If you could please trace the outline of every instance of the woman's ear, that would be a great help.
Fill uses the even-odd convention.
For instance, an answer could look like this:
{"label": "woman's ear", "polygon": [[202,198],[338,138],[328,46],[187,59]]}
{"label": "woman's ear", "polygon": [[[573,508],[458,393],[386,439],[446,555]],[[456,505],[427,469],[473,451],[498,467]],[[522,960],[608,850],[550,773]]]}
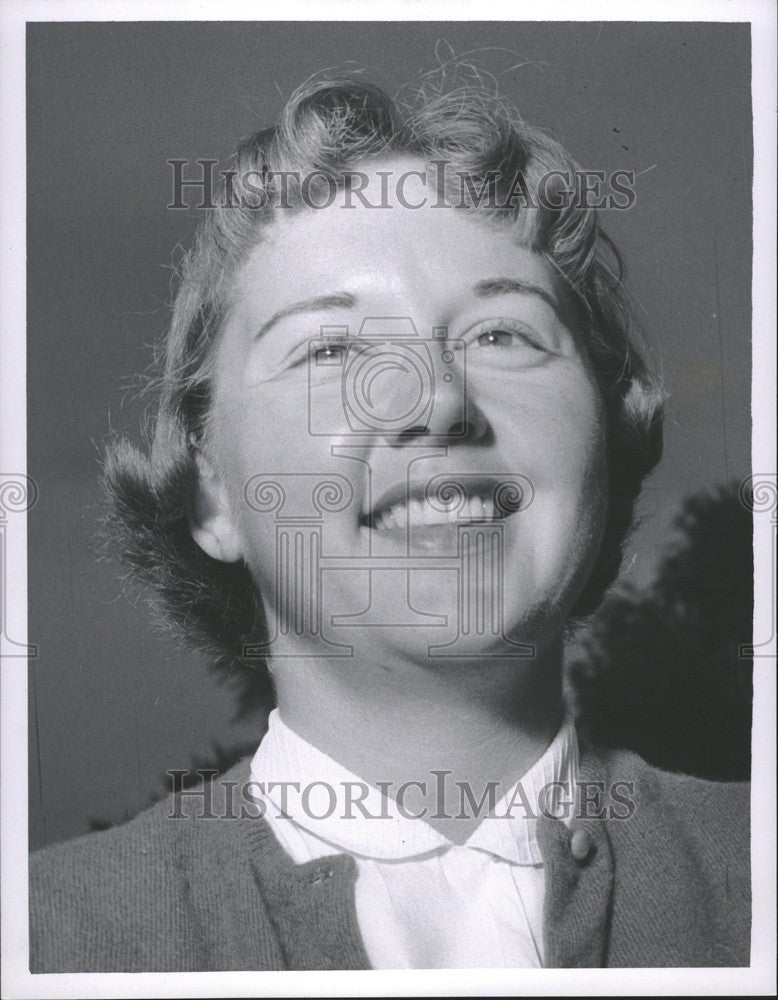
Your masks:
{"label": "woman's ear", "polygon": [[235,562],[241,559],[243,554],[242,547],[230,510],[226,488],[209,462],[201,453],[197,455],[198,483],[189,521],[191,534],[196,543],[212,558],[225,562]]}

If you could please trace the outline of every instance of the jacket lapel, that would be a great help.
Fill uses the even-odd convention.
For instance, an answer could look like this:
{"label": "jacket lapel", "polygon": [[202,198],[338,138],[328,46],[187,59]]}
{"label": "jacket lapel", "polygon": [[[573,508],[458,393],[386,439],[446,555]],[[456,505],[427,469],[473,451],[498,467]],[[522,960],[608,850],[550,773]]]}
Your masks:
{"label": "jacket lapel", "polygon": [[[578,818],[578,807],[570,829],[561,821],[541,816],[538,821],[538,836],[546,867],[546,890],[544,908],[544,966],[551,968],[601,967],[606,965],[609,927],[613,888],[613,853],[606,829],[606,820],[598,818]],[[607,801],[605,776],[591,750],[582,746],[578,783],[595,782],[602,803]],[[587,810],[592,813],[597,811],[591,804]]]}
{"label": "jacket lapel", "polygon": [[288,857],[265,821],[257,817],[244,820],[256,879],[274,926],[288,969],[301,970],[328,970],[369,969],[370,965],[359,932],[354,900],[357,872],[355,859],[343,854],[326,857],[299,865],[294,864]]}

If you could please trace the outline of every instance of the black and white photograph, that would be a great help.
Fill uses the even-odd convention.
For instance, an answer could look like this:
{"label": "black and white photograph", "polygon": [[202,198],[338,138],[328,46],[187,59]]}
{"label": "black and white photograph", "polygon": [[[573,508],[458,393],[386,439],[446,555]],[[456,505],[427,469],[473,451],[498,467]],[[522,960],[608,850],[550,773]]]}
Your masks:
{"label": "black and white photograph", "polygon": [[111,3],[10,3],[3,16],[2,409],[0,528],[3,709],[3,997],[107,996],[769,994],[775,990],[775,590],[778,526],[775,443],[775,10],[756,2],[685,6],[649,21],[635,3],[553,11],[433,4],[240,5]]}

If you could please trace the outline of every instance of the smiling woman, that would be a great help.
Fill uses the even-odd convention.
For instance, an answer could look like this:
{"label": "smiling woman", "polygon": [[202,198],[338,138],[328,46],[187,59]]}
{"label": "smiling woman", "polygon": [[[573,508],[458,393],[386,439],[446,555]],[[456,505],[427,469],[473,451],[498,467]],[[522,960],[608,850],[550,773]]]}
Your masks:
{"label": "smiling woman", "polygon": [[[615,575],[641,481],[660,458],[662,389],[631,337],[616,252],[599,229],[596,205],[547,193],[579,169],[560,146],[522,120],[500,97],[477,87],[423,90],[401,106],[362,81],[310,81],[293,95],[276,125],[246,139],[184,265],[159,385],[160,400],[148,455],[120,441],[107,455],[105,479],[114,506],[106,528],[175,627],[212,649],[226,670],[260,671],[277,705],[260,748],[211,789],[220,823],[203,822],[202,797],[160,805],[125,827],[38,855],[32,869],[32,962],[39,971],[628,965],[698,965],[748,962],[747,792],[655,772],[632,754],[603,755],[578,743],[560,691],[563,638],[569,620],[591,613]],[[674,873],[658,895],[646,872]],[[380,204],[354,194],[382,190]],[[700,840],[713,823],[722,836]]]}
{"label": "smiling woman", "polygon": [[[477,323],[502,318],[500,303],[512,298],[504,281],[534,285],[536,327],[550,337],[549,318],[538,315],[544,301],[575,338],[602,396],[608,438],[607,517],[597,561],[572,613],[591,613],[619,568],[621,546],[642,479],[658,460],[661,446],[661,388],[629,339],[629,316],[621,289],[618,257],[597,225],[597,210],[563,197],[554,208],[510,195],[518,187],[529,194],[556,178],[576,175],[577,165],[557,143],[522,121],[512,107],[491,92],[471,87],[442,91],[430,86],[401,107],[362,81],[309,82],[292,96],[276,126],[248,137],[236,150],[234,168],[204,218],[195,247],[186,259],[168,340],[153,447],[149,459],[120,443],[108,457],[106,476],[117,514],[108,530],[127,560],[152,583],[163,616],[209,648],[231,671],[247,645],[261,641],[264,614],[243,561],[224,567],[205,560],[192,540],[186,516],[197,454],[212,409],[215,344],[221,338],[234,353],[238,342],[226,337],[224,320],[238,314],[250,328],[252,350],[238,360],[246,378],[267,384],[268,403],[282,399],[295,383],[275,378],[297,361],[310,390],[282,419],[304,415],[308,421],[295,446],[320,432],[338,434],[338,424],[328,420],[326,388],[318,388],[322,366],[308,366],[308,343],[326,330],[328,339],[363,330],[363,321],[387,317],[415,318],[401,291],[382,302],[374,292],[367,311],[354,309],[354,261],[359,258],[361,282],[372,259],[376,275],[392,252],[408,252],[404,270],[416,268],[423,251],[416,240],[437,241],[437,258],[415,276],[417,300],[422,282],[461,281],[462,268],[475,289],[470,301],[435,303],[446,311],[432,317],[428,307],[414,330],[424,340],[455,317],[458,343]],[[402,199],[377,210],[349,195],[353,173],[375,178],[405,179]],[[340,399],[336,380],[327,381],[353,432],[369,435],[377,420],[366,416],[360,381]],[[310,191],[327,175],[342,196],[323,210],[312,209]],[[488,260],[491,245],[502,247],[511,263],[505,276]],[[474,280],[468,244],[477,238],[482,272]],[[317,287],[320,315],[309,314],[312,280]],[[530,341],[529,317],[512,316]],[[468,377],[450,375],[461,392],[467,392]],[[351,269],[331,266],[346,251]],[[474,307],[483,297],[490,303],[485,317]],[[426,381],[422,398],[430,405],[435,395]],[[388,405],[404,419],[397,401],[387,392]],[[265,197],[257,199],[257,177],[264,180]],[[515,412],[508,406],[502,417],[512,423]],[[461,271],[452,281],[449,258]],[[396,341],[396,329],[378,335]]]}

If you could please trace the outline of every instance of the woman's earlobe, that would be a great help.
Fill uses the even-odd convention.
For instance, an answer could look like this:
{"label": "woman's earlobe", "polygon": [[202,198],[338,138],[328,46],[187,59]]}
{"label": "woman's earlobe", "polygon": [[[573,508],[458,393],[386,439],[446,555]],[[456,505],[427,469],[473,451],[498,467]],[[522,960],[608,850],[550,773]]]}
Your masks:
{"label": "woman's earlobe", "polygon": [[201,454],[197,456],[198,473],[198,482],[189,517],[190,530],[194,540],[206,554],[222,562],[237,562],[243,557],[242,545],[231,513],[226,489],[208,461]]}

